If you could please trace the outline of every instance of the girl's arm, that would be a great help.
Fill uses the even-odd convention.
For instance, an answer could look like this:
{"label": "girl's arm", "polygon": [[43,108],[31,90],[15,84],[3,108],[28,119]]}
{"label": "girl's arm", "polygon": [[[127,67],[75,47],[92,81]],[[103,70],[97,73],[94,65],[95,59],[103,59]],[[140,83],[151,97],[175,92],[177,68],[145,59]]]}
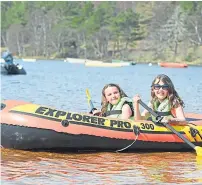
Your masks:
{"label": "girl's arm", "polygon": [[123,105],[122,109],[122,113],[121,118],[124,119],[129,119],[132,115],[132,111],[129,105],[128,104],[124,104],[126,105]]}
{"label": "girl's arm", "polygon": [[184,113],[182,106],[178,106],[180,107],[175,108],[176,117],[174,118],[166,118],[166,116],[163,120],[162,118],[162,122],[166,122],[170,123],[170,122],[182,125],[187,124],[187,123]]}
{"label": "girl's arm", "polygon": [[[144,109],[144,110],[141,115],[143,120],[144,118],[146,120],[151,114],[147,111],[149,110]],[[152,105],[150,101],[147,106],[151,108],[152,108]]]}
{"label": "girl's arm", "polygon": [[185,123],[186,122],[187,124],[186,120],[182,106],[177,106],[179,107],[175,108],[176,118],[172,118],[168,121],[175,122],[180,122]]}
{"label": "girl's arm", "polygon": [[93,113],[93,115],[98,116],[102,113],[101,112],[100,110],[94,110]]}
{"label": "girl's arm", "polygon": [[138,101],[141,100],[140,96],[139,95],[135,95],[133,98],[133,102],[134,114],[134,120],[136,121],[137,120],[141,120],[142,116],[141,118],[140,108],[139,110],[139,105]]}
{"label": "girl's arm", "polygon": [[[134,96],[133,101],[135,114],[134,117],[135,122],[137,120],[146,120],[150,115],[150,114],[145,108],[141,115],[139,107],[139,105],[138,101],[142,99],[139,97],[141,96],[138,95]],[[152,106],[150,102],[149,102],[148,106],[151,108]]]}
{"label": "girl's arm", "polygon": [[175,109],[176,111],[176,118],[182,120],[183,121],[187,120],[185,118],[184,112],[182,106],[180,106]]}

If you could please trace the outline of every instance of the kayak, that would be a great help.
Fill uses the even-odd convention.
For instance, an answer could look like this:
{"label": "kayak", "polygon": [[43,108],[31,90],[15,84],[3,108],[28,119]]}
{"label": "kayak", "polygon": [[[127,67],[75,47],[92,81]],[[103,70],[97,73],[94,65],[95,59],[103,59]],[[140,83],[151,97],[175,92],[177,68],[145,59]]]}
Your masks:
{"label": "kayak", "polygon": [[[1,118],[1,147],[25,150],[62,151],[113,151],[136,152],[145,151],[143,152],[158,151],[190,151],[194,150],[176,135],[161,124],[146,120],[141,120],[137,121],[129,120],[116,119],[104,117],[93,116],[86,113],[79,113],[60,110],[52,107],[21,101],[12,100],[6,100],[1,103],[1,110],[0,114]],[[202,114],[187,113],[186,118],[189,124],[171,123],[172,127],[194,144],[198,146],[202,146]]]}

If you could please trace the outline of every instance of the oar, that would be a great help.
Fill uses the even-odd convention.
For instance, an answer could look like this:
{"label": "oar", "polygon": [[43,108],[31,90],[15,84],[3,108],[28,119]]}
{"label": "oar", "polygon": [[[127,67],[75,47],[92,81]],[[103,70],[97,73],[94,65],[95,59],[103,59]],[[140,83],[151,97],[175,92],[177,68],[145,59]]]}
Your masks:
{"label": "oar", "polygon": [[95,110],[95,108],[91,99],[90,93],[88,89],[86,89],[86,93],[88,104],[91,109],[90,113],[91,112],[94,110]]}
{"label": "oar", "polygon": [[[181,134],[178,132],[171,126],[167,123],[165,122],[161,122],[161,123],[175,134],[180,138],[192,148],[196,151],[197,156],[202,156],[202,147],[196,146]],[[143,102],[140,99],[139,102],[146,110],[148,110],[155,118],[156,116],[157,122],[160,122],[162,119],[162,117],[161,117],[150,108]]]}

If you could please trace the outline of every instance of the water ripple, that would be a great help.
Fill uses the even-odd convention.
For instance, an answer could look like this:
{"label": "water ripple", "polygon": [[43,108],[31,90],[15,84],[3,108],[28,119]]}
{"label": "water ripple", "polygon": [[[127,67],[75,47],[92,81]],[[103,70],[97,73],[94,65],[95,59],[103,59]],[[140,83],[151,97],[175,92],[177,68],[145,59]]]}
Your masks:
{"label": "water ripple", "polygon": [[[79,153],[73,154],[63,154],[39,152],[33,152],[2,149],[1,170],[1,182],[6,185],[13,184],[25,185],[32,184],[73,184],[92,184],[96,185],[105,184],[111,185],[118,184],[179,184],[202,184],[202,159],[196,158],[195,153],[145,153],[141,154],[137,153],[89,153],[83,154]],[[157,74],[165,73],[172,79],[179,94],[186,104],[185,112],[189,112],[202,113],[202,81],[200,75],[202,72],[202,67],[189,67],[186,69],[174,69],[164,68],[154,65],[151,68],[146,65],[137,65],[132,67],[116,68],[88,68],[81,65],[77,65],[56,61],[47,62],[39,61],[35,63],[22,63],[27,72],[27,75],[17,76],[1,76],[1,95],[2,99],[16,99],[49,106],[68,111],[69,110],[77,112],[88,112],[89,108],[87,104],[85,92],[86,87],[90,90],[92,99],[96,107],[100,107],[101,93],[103,86],[108,83],[118,83],[130,97],[138,93],[141,95],[144,102],[148,102],[150,95],[150,86],[153,79]]]}

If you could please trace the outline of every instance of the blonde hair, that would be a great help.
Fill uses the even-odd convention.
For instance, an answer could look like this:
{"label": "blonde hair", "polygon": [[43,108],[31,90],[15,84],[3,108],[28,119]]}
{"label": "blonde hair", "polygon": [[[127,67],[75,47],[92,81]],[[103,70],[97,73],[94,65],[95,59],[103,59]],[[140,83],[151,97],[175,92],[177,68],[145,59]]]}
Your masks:
{"label": "blonde hair", "polygon": [[103,117],[105,113],[106,113],[108,105],[109,104],[106,98],[105,94],[105,90],[109,87],[116,87],[118,90],[120,94],[120,98],[124,97],[128,97],[122,89],[116,84],[111,83],[106,85],[105,85],[102,90],[101,105],[102,106],[101,110],[101,114]]}
{"label": "blonde hair", "polygon": [[159,99],[155,96],[154,89],[154,84],[158,84],[161,81],[165,84],[169,86],[168,90],[168,94],[167,97],[170,103],[172,108],[176,108],[180,106],[184,107],[184,103],[182,99],[179,96],[176,90],[175,89],[174,85],[171,80],[167,75],[161,74],[157,76],[153,81],[151,87],[151,98],[152,96],[151,102],[153,106],[155,104],[153,103]]}

